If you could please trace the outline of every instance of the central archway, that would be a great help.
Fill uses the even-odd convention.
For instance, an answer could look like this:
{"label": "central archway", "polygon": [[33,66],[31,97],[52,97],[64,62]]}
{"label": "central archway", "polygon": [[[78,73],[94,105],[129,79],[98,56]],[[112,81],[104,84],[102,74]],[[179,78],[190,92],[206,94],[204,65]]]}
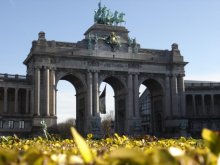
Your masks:
{"label": "central archway", "polygon": [[115,110],[114,120],[114,124],[113,128],[114,128],[113,132],[116,132],[120,134],[125,134],[126,109],[126,94],[125,83],[122,81],[120,77],[114,76],[110,75],[112,76],[106,76],[100,81],[103,82],[104,82],[108,84],[112,87],[113,90],[115,95],[114,98],[115,106],[114,110]]}

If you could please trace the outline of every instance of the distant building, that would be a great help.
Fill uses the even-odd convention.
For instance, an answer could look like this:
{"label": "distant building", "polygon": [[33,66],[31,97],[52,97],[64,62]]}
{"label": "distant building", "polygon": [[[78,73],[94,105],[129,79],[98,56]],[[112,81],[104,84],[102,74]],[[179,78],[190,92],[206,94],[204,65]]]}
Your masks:
{"label": "distant building", "polygon": [[[220,82],[197,81],[193,81],[185,80],[185,92],[186,110],[187,128],[188,135],[199,136],[201,132],[202,128],[207,128],[215,130],[220,130]],[[139,108],[141,116],[142,130],[146,133],[151,134],[152,132],[151,128],[152,128],[151,124],[153,119],[152,117],[151,100],[151,94],[147,88],[142,94],[139,99]],[[177,131],[174,127],[174,132]]]}
{"label": "distant building", "polygon": [[205,127],[205,128],[209,128],[215,130],[220,130],[220,82],[195,81],[185,81],[185,86],[186,108],[186,116],[188,120],[189,124],[188,131],[191,135],[195,135],[200,134],[201,129]]}
{"label": "distant building", "polygon": [[141,118],[141,123],[143,132],[147,133],[151,133],[152,132],[151,127],[151,119],[152,121],[151,116],[152,118],[151,113],[151,95],[148,89],[146,88],[144,92],[142,94],[139,99],[139,107]]}

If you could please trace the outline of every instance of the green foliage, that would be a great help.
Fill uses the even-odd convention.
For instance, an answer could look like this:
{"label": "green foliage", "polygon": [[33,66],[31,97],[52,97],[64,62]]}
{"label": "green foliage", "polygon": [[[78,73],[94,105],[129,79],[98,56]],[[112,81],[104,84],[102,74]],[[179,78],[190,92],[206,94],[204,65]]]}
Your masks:
{"label": "green foliage", "polygon": [[91,151],[89,147],[86,142],[75,129],[75,128],[72,127],[71,130],[73,136],[76,144],[83,159],[85,163],[92,163],[93,161],[93,156]]}
{"label": "green foliage", "polygon": [[219,132],[215,132],[208,129],[203,129],[202,134],[203,139],[205,139],[206,140],[211,151],[213,153],[217,156],[220,154],[220,134]]}
{"label": "green foliage", "polygon": [[43,165],[41,164],[50,165],[72,165],[76,164],[78,165],[82,164],[93,165],[136,165],[186,165],[190,164],[195,165],[212,165],[219,164],[220,159],[219,155],[220,151],[220,137],[219,133],[210,130],[204,129],[202,133],[203,140],[199,139],[187,138],[182,137],[178,139],[159,139],[149,136],[145,136],[137,139],[124,136],[119,136],[118,134],[114,134],[111,138],[109,137],[104,139],[96,140],[92,139],[92,134],[87,135],[87,139],[83,139],[75,129],[71,127],[71,132],[73,136],[73,139],[58,140],[49,140],[45,138],[39,137],[31,139],[21,139],[16,136],[8,137],[4,136],[0,137],[0,165]]}

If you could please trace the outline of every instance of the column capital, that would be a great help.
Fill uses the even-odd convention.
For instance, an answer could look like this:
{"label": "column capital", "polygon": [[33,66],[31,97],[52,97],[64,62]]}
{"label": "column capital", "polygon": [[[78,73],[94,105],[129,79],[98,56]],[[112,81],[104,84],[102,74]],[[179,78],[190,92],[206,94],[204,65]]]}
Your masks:
{"label": "column capital", "polygon": [[50,66],[50,70],[52,71],[56,71],[58,69],[56,67],[52,66]]}
{"label": "column capital", "polygon": [[172,74],[168,73],[167,74],[166,72],[165,77],[172,77]]}
{"label": "column capital", "polygon": [[41,69],[43,67],[41,66],[34,66],[34,69]]}
{"label": "column capital", "polygon": [[183,73],[177,75],[178,78],[182,78],[185,77],[185,74],[181,74]]}
{"label": "column capital", "polygon": [[47,66],[42,67],[45,69],[49,69],[49,70],[53,67]]}
{"label": "column capital", "polygon": [[129,70],[128,75],[139,75],[141,73],[137,72],[134,72],[130,71]]}
{"label": "column capital", "polygon": [[177,77],[179,75],[175,73],[173,73],[172,72],[171,77]]}
{"label": "column capital", "polygon": [[89,73],[93,72],[93,70],[89,69],[87,69],[86,72]]}
{"label": "column capital", "polygon": [[97,70],[91,69],[91,72],[98,73],[101,71],[99,70]]}

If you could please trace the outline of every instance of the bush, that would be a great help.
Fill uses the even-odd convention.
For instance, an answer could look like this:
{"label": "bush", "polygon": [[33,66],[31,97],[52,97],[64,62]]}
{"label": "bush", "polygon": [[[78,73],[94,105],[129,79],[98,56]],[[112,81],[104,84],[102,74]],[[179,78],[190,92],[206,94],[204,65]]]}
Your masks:
{"label": "bush", "polygon": [[75,119],[71,118],[69,119],[68,119],[64,122],[63,123],[59,123],[57,126],[57,132],[60,137],[65,139],[67,138],[71,138],[72,136],[70,130],[71,127],[75,127]]}
{"label": "bush", "polygon": [[104,137],[109,137],[113,134],[114,130],[114,123],[110,115],[107,116],[102,120],[101,125]]}

